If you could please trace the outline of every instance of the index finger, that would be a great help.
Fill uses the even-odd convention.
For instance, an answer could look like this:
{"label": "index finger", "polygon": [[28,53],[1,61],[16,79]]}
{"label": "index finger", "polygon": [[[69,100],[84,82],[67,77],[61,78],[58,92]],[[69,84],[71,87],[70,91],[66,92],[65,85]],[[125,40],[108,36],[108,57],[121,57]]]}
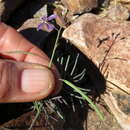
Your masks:
{"label": "index finger", "polygon": [[[20,34],[15,30],[11,27],[4,24],[5,23],[0,23],[0,53],[5,57],[9,57],[16,60],[17,61],[29,62],[34,63],[40,64],[44,65],[48,67],[50,61],[46,54],[43,52],[38,48],[27,40]],[[61,88],[61,85],[58,79],[60,77],[58,72],[55,66],[53,64],[52,70],[55,76],[56,86],[56,88],[53,93],[56,94],[58,93]],[[13,52],[18,51],[22,51],[36,54],[37,56],[24,54],[22,53],[3,53],[5,52],[9,52],[9,51]]]}
{"label": "index finger", "polygon": [[[5,23],[0,23],[0,53],[6,56],[16,60],[17,61],[24,61],[33,63],[37,63],[48,66],[49,62],[49,59],[44,52],[43,52],[38,48],[31,43],[27,40],[24,37],[11,27],[4,24]],[[9,52],[9,51],[13,52],[18,51],[30,52],[35,54],[39,56],[27,55],[20,53],[6,53],[6,55],[5,54],[4,52]]]}

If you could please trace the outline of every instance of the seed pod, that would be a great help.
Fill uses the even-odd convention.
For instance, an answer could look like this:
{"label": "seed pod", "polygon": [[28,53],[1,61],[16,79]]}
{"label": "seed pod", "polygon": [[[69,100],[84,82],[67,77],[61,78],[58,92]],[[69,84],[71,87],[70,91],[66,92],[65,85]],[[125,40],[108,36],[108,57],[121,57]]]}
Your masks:
{"label": "seed pod", "polygon": [[68,10],[74,14],[79,13],[79,14],[84,12],[85,11],[89,11],[93,8],[97,7],[97,0],[61,0],[61,1],[68,9]]}

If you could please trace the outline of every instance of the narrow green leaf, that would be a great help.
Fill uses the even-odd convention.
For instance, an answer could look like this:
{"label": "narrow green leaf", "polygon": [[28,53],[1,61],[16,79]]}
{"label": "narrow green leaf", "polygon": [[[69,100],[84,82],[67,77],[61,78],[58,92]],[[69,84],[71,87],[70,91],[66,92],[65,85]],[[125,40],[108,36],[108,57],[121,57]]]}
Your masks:
{"label": "narrow green leaf", "polygon": [[29,52],[18,50],[14,51],[8,51],[3,53],[19,53],[28,55],[39,56],[40,58],[40,56],[34,53],[30,52]]}
{"label": "narrow green leaf", "polygon": [[72,88],[84,98],[90,105],[97,113],[102,121],[103,119],[104,121],[104,116],[103,115],[98,108],[87,95],[83,94],[85,93],[83,92],[76,86],[70,82],[66,80],[62,79],[59,79],[62,81],[66,84]]}

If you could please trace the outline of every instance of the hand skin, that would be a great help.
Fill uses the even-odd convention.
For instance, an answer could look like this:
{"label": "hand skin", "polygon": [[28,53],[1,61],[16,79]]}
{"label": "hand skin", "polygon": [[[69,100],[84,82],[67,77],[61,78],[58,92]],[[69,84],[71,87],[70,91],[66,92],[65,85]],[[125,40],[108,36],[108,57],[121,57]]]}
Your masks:
{"label": "hand skin", "polygon": [[[53,93],[55,93],[59,90],[57,83],[58,75],[54,65],[51,71],[48,67],[47,67],[49,63],[49,59],[42,51],[25,39],[25,38],[12,28],[8,26],[3,23],[0,23],[0,55],[3,59],[0,59],[0,103],[21,102],[28,102],[37,100],[42,99]],[[22,54],[23,53],[8,53],[6,52],[13,51],[17,51],[17,50],[21,51],[30,52],[37,54],[38,56]]]}

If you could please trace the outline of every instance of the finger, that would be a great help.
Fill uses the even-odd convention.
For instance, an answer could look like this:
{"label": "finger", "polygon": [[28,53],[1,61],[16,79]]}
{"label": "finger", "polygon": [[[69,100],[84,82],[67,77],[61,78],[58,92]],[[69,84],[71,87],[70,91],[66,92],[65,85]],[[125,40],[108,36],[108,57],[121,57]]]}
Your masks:
{"label": "finger", "polygon": [[27,55],[20,53],[9,53],[4,56],[10,57],[18,61],[26,61],[34,63],[39,63],[44,65],[48,65],[49,61],[49,59],[42,51],[32,44],[27,40],[20,34],[14,30],[14,29],[9,26],[6,25],[2,23],[0,25],[0,52],[4,54],[6,54],[3,52],[7,51],[5,52],[11,51],[11,52],[20,50],[21,51],[34,53],[38,55],[39,56]]}
{"label": "finger", "polygon": [[0,100],[1,104],[3,102],[26,102],[38,100],[46,97],[53,91],[55,84],[54,80],[54,76],[53,74],[47,67],[36,64],[32,64],[23,62],[19,62],[8,60],[0,60]]}
{"label": "finger", "polygon": [[[34,63],[38,63],[47,66],[49,65],[49,59],[44,52],[43,52],[38,48],[32,44],[27,40],[24,37],[11,27],[4,24],[5,23],[0,23],[0,53],[3,57],[7,58],[7,57],[11,59],[15,59],[16,61],[20,61]],[[56,88],[55,88],[53,93],[56,94],[60,91],[61,87],[59,81],[58,82],[59,75],[57,69],[56,69],[53,64],[52,70],[54,73],[55,74]],[[25,54],[19,53],[4,53],[9,51],[13,52],[14,51],[20,51],[18,50],[26,52],[30,52],[36,54],[37,56]]]}

